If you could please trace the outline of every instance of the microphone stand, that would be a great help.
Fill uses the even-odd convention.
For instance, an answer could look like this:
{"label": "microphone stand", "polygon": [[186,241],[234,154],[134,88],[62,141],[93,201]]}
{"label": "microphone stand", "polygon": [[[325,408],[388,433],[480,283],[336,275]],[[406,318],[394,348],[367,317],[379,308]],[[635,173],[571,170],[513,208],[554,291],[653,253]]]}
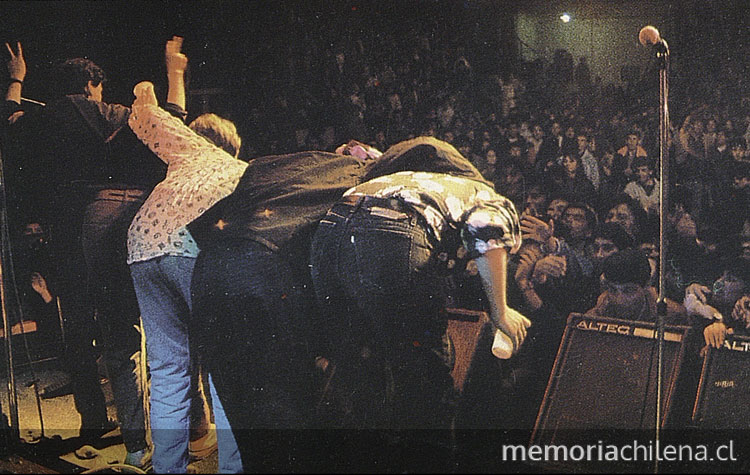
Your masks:
{"label": "microphone stand", "polygon": [[[5,440],[9,449],[11,445],[15,445],[21,440],[20,431],[17,383],[15,375],[16,365],[14,358],[12,338],[12,326],[10,322],[10,313],[20,314],[20,307],[15,280],[10,245],[10,226],[7,208],[5,166],[3,161],[4,145],[7,138],[6,134],[0,134],[0,318],[4,335],[4,348],[6,359],[7,384],[9,423],[9,440]],[[27,98],[21,97],[21,101],[38,105],[44,107],[46,103]],[[40,408],[38,392],[35,384],[34,389],[37,396],[37,404]],[[44,435],[44,426],[40,411],[40,424]],[[0,426],[0,431],[5,431],[4,427]],[[0,419],[2,419],[2,411],[0,411]],[[4,435],[0,433],[0,441]]]}
{"label": "microphone stand", "polygon": [[[668,101],[669,48],[665,40],[661,39],[656,45],[656,54],[659,70],[659,127],[660,189],[659,224],[660,246],[659,275],[659,289],[657,303],[657,375],[655,413],[655,439],[658,452],[661,435],[663,368],[664,334],[665,319],[667,312],[667,308],[665,292],[666,282],[666,263],[667,247],[666,230],[667,200],[668,196],[669,162],[668,140],[669,126]],[[658,456],[654,458],[654,473],[658,473]]]}
{"label": "microphone stand", "polygon": [[2,326],[4,333],[4,343],[6,358],[7,383],[10,423],[10,432],[11,440],[7,441],[10,445],[20,439],[20,434],[17,387],[15,377],[15,366],[12,339],[12,327],[10,321],[9,312],[11,311],[8,292],[9,285],[13,285],[12,280],[12,274],[6,266],[9,255],[9,245],[8,218],[5,195],[5,182],[4,165],[2,161],[3,143],[0,141],[0,316],[2,320]]}

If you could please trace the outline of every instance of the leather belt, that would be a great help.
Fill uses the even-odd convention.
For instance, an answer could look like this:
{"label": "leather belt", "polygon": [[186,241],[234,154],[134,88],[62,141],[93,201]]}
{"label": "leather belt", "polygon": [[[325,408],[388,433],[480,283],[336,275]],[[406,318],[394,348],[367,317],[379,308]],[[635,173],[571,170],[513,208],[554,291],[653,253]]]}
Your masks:
{"label": "leather belt", "polygon": [[134,201],[139,201],[146,195],[145,191],[138,189],[104,189],[96,192],[93,199],[100,200]]}
{"label": "leather belt", "polygon": [[397,198],[385,198],[369,196],[353,195],[348,195],[341,198],[340,203],[352,206],[358,206],[365,209],[378,208],[382,208],[403,213],[409,213],[414,210]]}

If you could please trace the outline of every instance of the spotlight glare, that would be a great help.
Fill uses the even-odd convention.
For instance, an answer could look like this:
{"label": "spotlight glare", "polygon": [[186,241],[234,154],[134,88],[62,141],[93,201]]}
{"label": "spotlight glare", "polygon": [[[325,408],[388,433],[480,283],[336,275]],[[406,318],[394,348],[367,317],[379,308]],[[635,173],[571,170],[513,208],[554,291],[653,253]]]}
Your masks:
{"label": "spotlight glare", "polygon": [[571,21],[571,17],[568,13],[564,13],[560,16],[560,20],[564,23],[568,23]]}

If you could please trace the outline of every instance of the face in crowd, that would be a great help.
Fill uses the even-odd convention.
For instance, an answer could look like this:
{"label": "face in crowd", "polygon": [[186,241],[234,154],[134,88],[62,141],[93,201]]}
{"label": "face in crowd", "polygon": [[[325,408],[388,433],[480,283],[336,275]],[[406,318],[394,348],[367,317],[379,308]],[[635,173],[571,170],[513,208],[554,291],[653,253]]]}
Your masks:
{"label": "face in crowd", "polygon": [[646,185],[650,184],[652,176],[653,176],[653,172],[649,166],[645,165],[641,165],[636,168],[636,174],[638,183],[642,185]]}
{"label": "face in crowd", "polygon": [[613,222],[619,224],[629,235],[634,236],[636,232],[636,219],[631,209],[626,204],[622,203],[610,209],[605,219],[605,223]]}
{"label": "face in crowd", "polygon": [[578,158],[566,154],[563,158],[562,164],[566,172],[569,176],[573,176],[576,174],[578,167]]}
{"label": "face in crowd", "polygon": [[637,134],[629,134],[626,139],[626,144],[627,148],[631,151],[635,151],[637,148],[639,140]]}
{"label": "face in crowd", "polygon": [[559,222],[562,216],[563,212],[568,206],[568,201],[561,199],[552,199],[547,208],[547,218],[552,220],[556,222]]}
{"label": "face in crowd", "polygon": [[581,208],[572,206],[568,206],[562,214],[562,223],[566,232],[567,238],[574,242],[583,240],[591,236],[593,231],[587,218],[585,210]]}

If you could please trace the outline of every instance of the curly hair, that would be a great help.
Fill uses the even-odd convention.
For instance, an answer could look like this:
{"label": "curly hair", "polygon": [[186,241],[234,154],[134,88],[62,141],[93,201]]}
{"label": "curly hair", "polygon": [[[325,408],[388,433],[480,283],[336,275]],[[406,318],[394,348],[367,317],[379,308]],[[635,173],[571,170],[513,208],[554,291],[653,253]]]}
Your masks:
{"label": "curly hair", "polygon": [[59,95],[84,94],[89,81],[96,86],[106,81],[106,74],[101,68],[92,61],[85,58],[74,58],[66,61],[58,66],[57,71],[58,80],[56,89]]}

